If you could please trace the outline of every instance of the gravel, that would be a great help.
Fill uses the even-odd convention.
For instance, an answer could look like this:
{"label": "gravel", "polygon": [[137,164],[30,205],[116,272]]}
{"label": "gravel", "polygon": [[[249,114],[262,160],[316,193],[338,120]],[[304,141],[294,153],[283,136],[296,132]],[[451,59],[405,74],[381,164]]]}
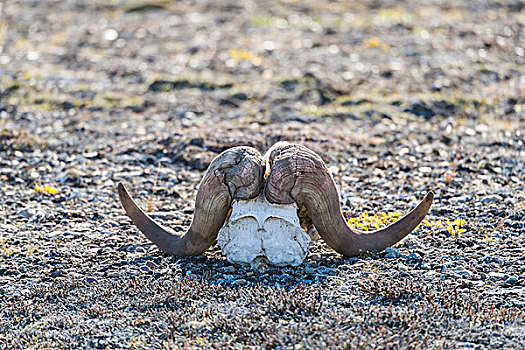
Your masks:
{"label": "gravel", "polygon": [[[358,2],[336,1],[265,2],[203,1],[41,1],[0,1],[0,216],[0,349],[31,348],[412,348],[524,349],[525,340],[525,115],[524,7],[522,1],[406,1]],[[116,184],[122,180],[153,218],[181,233],[190,225],[197,186],[211,160],[225,148],[247,144],[263,152],[280,139],[300,143],[316,151],[325,160],[341,192],[343,213],[349,218],[364,214],[408,212],[429,189],[437,194],[427,221],[401,242],[385,251],[351,258],[342,257],[319,240],[313,243],[306,261],[296,268],[261,265],[251,268],[229,264],[216,245],[199,257],[177,258],[163,254],[135,229],[117,201]]]}

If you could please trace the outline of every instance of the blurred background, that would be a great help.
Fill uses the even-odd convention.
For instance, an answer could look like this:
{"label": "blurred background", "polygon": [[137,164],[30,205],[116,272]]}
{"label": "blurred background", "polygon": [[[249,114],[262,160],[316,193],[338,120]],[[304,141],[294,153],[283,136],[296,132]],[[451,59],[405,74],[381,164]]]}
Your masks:
{"label": "blurred background", "polygon": [[[343,119],[389,118],[396,114],[431,120],[436,116],[479,119],[488,123],[504,124],[517,115],[523,115],[525,15],[522,1],[167,1],[55,1],[26,1],[4,0],[0,28],[1,111],[68,113],[78,115],[70,121],[104,133],[103,115],[108,113],[125,127],[134,126],[140,132],[163,131],[165,119],[156,124],[135,125],[136,114],[153,118],[159,113],[179,117],[207,116],[245,123],[254,122],[260,125],[293,119],[309,123],[321,116]],[[67,128],[67,120],[53,118],[55,124],[35,119],[45,130]]]}

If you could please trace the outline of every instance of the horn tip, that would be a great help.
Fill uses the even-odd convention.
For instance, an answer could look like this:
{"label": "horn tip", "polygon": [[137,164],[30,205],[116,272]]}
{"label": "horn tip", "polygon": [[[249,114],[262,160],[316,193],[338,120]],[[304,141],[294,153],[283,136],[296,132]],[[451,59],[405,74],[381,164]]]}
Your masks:
{"label": "horn tip", "polygon": [[129,202],[129,199],[131,199],[128,191],[122,182],[119,182],[117,186],[118,195],[121,202],[125,207],[125,202]]}
{"label": "horn tip", "polygon": [[117,187],[119,193],[121,193],[126,191],[126,189],[123,183],[119,181]]}
{"label": "horn tip", "polygon": [[431,189],[426,195],[424,199],[426,201],[432,202],[434,198],[434,193]]}

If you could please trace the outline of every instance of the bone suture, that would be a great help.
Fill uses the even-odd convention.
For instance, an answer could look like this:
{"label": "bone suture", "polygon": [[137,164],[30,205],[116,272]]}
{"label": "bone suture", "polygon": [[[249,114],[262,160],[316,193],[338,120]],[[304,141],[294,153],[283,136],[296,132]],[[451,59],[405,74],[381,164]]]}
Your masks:
{"label": "bone suture", "polygon": [[339,195],[334,181],[321,157],[311,150],[301,145],[280,142],[271,147],[264,157],[255,149],[248,147],[235,147],[227,150],[220,154],[212,161],[201,182],[197,193],[193,220],[187,231],[181,235],[157,223],[138,207],[122,183],[118,183],[118,193],[124,209],[141,232],[161,250],[169,254],[182,257],[202,254],[216,242],[218,233],[227,220],[234,201],[255,199],[262,193],[271,204],[296,204],[302,228],[310,231],[314,228],[320,236],[331,248],[345,256],[354,256],[373,251],[381,251],[401,240],[417,227],[429,211],[434,197],[433,192],[429,192],[416,208],[391,225],[375,231],[361,231],[347,224],[342,214]]}

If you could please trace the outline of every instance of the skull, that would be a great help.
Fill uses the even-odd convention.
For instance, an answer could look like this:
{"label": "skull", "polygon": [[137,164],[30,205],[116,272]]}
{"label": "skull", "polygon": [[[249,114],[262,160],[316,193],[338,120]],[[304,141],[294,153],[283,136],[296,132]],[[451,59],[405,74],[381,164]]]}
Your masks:
{"label": "skull", "polygon": [[305,230],[301,228],[297,212],[297,207],[295,203],[285,205],[269,203],[262,194],[253,200],[238,200],[233,202],[231,216],[218,233],[218,243],[223,253],[230,262],[257,267],[263,260],[277,266],[296,266],[302,263],[307,254],[311,239]]}

